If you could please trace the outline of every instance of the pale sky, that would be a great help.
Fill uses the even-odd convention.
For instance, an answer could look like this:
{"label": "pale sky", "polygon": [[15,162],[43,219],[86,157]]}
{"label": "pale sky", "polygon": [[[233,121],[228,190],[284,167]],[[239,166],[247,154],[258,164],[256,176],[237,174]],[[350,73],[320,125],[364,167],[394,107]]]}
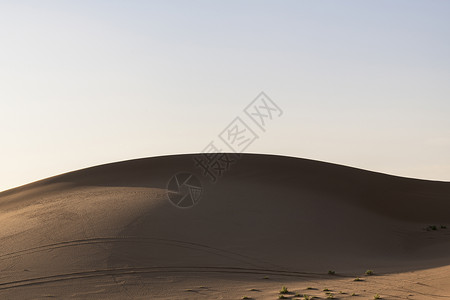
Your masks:
{"label": "pale sky", "polygon": [[199,152],[225,128],[262,90],[285,111],[249,148],[246,152],[279,154],[325,161],[407,177],[450,181],[450,1],[193,1],[0,1],[0,191],[69,171],[115,161],[169,154]]}

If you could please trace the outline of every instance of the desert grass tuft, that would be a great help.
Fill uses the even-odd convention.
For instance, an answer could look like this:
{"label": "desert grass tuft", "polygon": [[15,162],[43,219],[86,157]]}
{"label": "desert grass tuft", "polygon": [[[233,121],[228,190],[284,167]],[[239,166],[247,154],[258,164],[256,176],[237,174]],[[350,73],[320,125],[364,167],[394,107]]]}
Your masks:
{"label": "desert grass tuft", "polygon": [[429,231],[436,231],[438,229],[436,225],[428,225],[430,226],[426,227],[426,230]]}
{"label": "desert grass tuft", "polygon": [[289,292],[286,286],[283,286],[281,290],[278,292],[281,294],[288,294]]}

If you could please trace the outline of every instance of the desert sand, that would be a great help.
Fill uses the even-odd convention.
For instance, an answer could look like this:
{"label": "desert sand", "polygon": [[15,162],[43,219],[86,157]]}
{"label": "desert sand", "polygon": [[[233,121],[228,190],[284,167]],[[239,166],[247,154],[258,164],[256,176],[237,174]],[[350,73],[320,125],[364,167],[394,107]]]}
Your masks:
{"label": "desert sand", "polygon": [[[324,300],[331,295],[336,299],[373,299],[377,293],[383,299],[450,299],[450,183],[398,177],[339,165],[297,158],[265,155],[245,154],[213,185],[194,164],[192,155],[177,155],[134,160],[93,167],[53,177],[0,193],[0,299],[240,299],[245,296],[251,299],[277,299],[282,285],[288,288],[287,298],[301,299],[296,294],[312,295]],[[167,183],[174,174],[181,171],[195,173],[205,188],[198,204],[188,209],[180,209],[171,204],[167,197]],[[365,275],[366,270],[374,270],[373,276]]]}

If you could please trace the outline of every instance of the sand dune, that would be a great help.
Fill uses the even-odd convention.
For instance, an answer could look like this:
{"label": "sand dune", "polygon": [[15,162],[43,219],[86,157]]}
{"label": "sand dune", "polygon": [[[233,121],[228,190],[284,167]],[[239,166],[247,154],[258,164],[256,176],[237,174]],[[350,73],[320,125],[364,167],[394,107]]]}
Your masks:
{"label": "sand dune", "polygon": [[[384,299],[450,299],[450,183],[403,178],[332,164],[296,158],[262,155],[245,155],[215,184],[209,183],[194,164],[192,155],[178,155],[135,160],[99,166],[65,174],[0,193],[0,299],[86,298],[133,299],[137,298],[188,299],[204,298],[237,299],[243,296],[259,299],[276,299],[281,285],[288,285],[296,292],[316,295],[325,298],[324,286],[331,288],[336,298],[350,297],[353,292],[368,298],[379,292]],[[189,209],[177,209],[167,199],[167,181],[179,171],[193,172],[201,179],[204,190],[200,203]],[[364,276],[366,269],[374,269],[378,276]],[[363,282],[352,281],[355,276],[365,277]],[[429,225],[437,225],[436,230],[423,230]],[[328,270],[336,270],[336,276],[327,275]],[[306,291],[307,285],[315,288]]]}

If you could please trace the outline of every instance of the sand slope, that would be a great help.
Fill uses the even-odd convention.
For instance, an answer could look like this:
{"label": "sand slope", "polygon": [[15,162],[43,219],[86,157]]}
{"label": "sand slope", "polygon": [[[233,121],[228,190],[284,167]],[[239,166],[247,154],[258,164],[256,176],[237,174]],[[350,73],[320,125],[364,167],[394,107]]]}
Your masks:
{"label": "sand slope", "polygon": [[[65,174],[0,193],[0,298],[10,299],[43,298],[150,298],[236,298],[255,285],[261,291],[251,297],[274,299],[281,283],[299,284],[305,280],[320,286],[325,281],[332,286],[358,289],[350,279],[370,268],[384,275],[372,277],[358,293],[369,294],[379,289],[393,297],[417,299],[450,297],[450,245],[450,183],[419,180],[397,177],[336,165],[303,159],[262,155],[245,155],[215,184],[211,184],[194,165],[193,155],[179,155],[136,160],[100,166]],[[190,209],[179,209],[170,204],[166,195],[167,181],[180,170],[195,173],[202,181],[204,193],[198,205]],[[438,230],[425,231],[427,225],[438,225]],[[336,270],[339,277],[326,275],[327,270]],[[191,288],[204,282],[209,286]],[[446,225],[449,229],[441,229],[439,225]],[[272,279],[261,280],[265,275]],[[397,286],[395,280],[403,283]]]}

